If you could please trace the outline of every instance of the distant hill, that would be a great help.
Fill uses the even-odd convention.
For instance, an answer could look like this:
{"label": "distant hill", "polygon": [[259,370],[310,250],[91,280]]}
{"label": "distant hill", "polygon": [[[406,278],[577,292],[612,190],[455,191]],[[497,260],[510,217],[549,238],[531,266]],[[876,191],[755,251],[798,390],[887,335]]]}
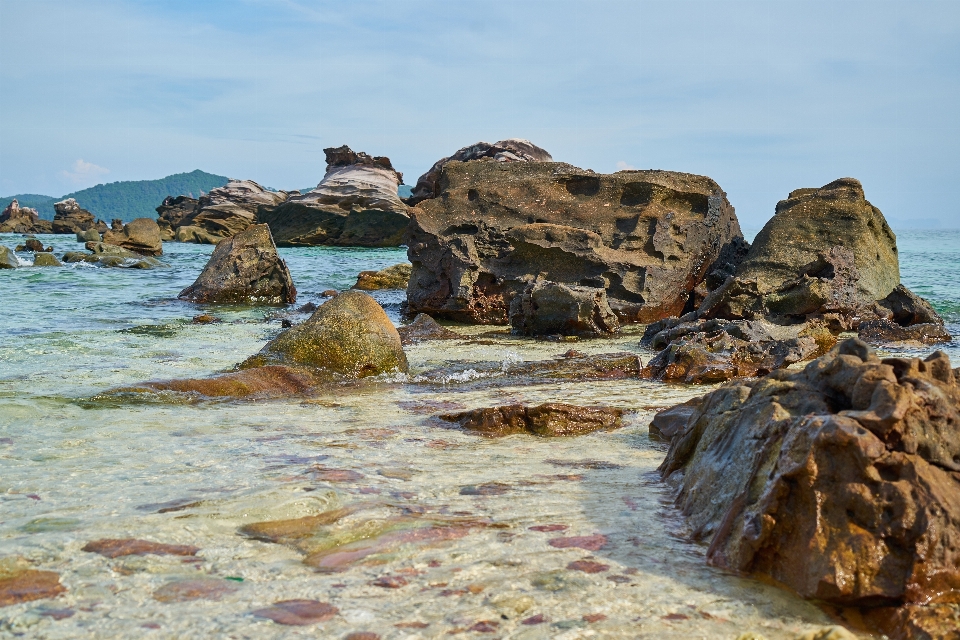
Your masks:
{"label": "distant hill", "polygon": [[0,210],[6,207],[12,199],[17,199],[21,206],[35,208],[43,219],[54,219],[53,203],[68,198],[75,198],[80,206],[94,214],[98,218],[108,223],[115,217],[126,222],[141,217],[156,217],[155,208],[160,205],[166,196],[189,195],[195,197],[228,183],[228,178],[196,170],[189,173],[174,174],[158,180],[126,181],[103,184],[55,198],[36,194],[21,194],[0,199]]}

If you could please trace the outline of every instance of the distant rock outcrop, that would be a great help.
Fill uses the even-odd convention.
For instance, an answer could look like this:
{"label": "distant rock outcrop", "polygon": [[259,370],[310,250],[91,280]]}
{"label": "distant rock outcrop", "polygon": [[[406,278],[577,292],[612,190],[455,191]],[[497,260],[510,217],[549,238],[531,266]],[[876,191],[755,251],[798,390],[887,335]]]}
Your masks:
{"label": "distant rock outcrop", "polygon": [[308,246],[323,245],[346,246],[398,246],[408,223],[408,209],[398,197],[398,188],[403,176],[394,169],[388,157],[375,157],[343,147],[325,149],[327,165],[325,176],[315,189],[303,194],[295,194],[278,206],[263,206],[258,213],[258,220],[270,225],[278,246]]}
{"label": "distant rock outcrop", "polygon": [[507,324],[511,301],[535,280],[605,290],[607,302],[622,322],[650,322],[682,313],[691,301],[691,295],[730,245],[743,242],[736,214],[719,185],[708,177],[664,171],[622,171],[608,176],[557,162],[498,162],[487,158],[466,162],[450,161],[442,167],[437,183],[440,197],[424,200],[411,210],[411,223],[405,240],[413,270],[408,291],[408,312],[471,323]]}
{"label": "distant rock outcrop", "polygon": [[158,214],[157,222],[161,230],[161,238],[165,241],[175,240],[177,231],[184,219],[196,211],[198,204],[198,200],[188,196],[181,195],[176,197],[168,196],[156,210]]}
{"label": "distant rock outcrop", "polygon": [[291,304],[295,302],[297,293],[285,262],[279,257],[268,227],[262,223],[250,227],[231,238],[225,239],[218,244],[204,269],[194,284],[180,292],[179,298],[200,303]]}
{"label": "distant rock outcrop", "polygon": [[513,138],[500,141],[493,144],[482,142],[460,149],[452,155],[439,160],[424,174],[418,180],[410,197],[406,199],[407,204],[414,206],[423,200],[433,198],[439,195],[438,181],[443,167],[451,161],[458,161],[463,162],[485,158],[490,158],[499,162],[552,162],[552,157],[547,151],[526,140]]}
{"label": "distant rock outcrop", "polygon": [[[175,237],[176,241],[209,244],[215,244],[225,238],[233,237],[255,223],[258,207],[274,207],[287,199],[288,193],[283,191],[271,192],[252,180],[231,180],[227,185],[214,189],[200,198],[194,211],[183,216]],[[178,206],[184,209],[188,204],[188,200],[184,199]]]}
{"label": "distant rock outcrop", "polygon": [[14,198],[0,214],[0,233],[12,233],[27,234],[52,233],[52,225],[50,221],[40,219],[38,213],[35,209],[20,206],[18,201]]}
{"label": "distant rock outcrop", "polygon": [[145,256],[158,256],[163,254],[160,228],[155,220],[151,218],[138,218],[125,225],[121,224],[119,230],[114,228],[103,234],[102,242],[121,247]]}
{"label": "distant rock outcrop", "polygon": [[108,230],[107,225],[101,221],[95,220],[94,215],[81,207],[72,197],[62,201],[54,203],[55,215],[52,225],[52,233],[59,234],[74,234],[91,229],[96,229],[102,233]]}

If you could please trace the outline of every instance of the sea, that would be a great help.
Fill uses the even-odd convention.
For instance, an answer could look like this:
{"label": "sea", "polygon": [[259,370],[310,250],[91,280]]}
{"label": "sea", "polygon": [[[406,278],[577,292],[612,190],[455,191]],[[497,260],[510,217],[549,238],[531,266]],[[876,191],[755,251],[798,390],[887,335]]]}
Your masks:
{"label": "sea", "polygon": [[[176,299],[202,269],[214,247],[166,242],[161,260],[169,267],[142,271],[74,264],[34,269],[31,254],[19,254],[24,268],[0,272],[0,579],[19,565],[57,573],[66,591],[53,598],[0,607],[0,638],[343,638],[363,632],[385,638],[735,638],[746,631],[780,640],[833,623],[824,611],[786,591],[705,565],[705,546],[689,541],[656,470],[667,449],[647,435],[653,413],[711,389],[634,380],[529,379],[512,372],[524,362],[554,358],[571,348],[587,353],[634,351],[644,362],[654,354],[638,346],[642,327],[629,327],[620,337],[565,343],[515,338],[505,327],[453,327],[464,339],[408,346],[411,373],[330,388],[309,396],[257,401],[214,401],[182,396],[135,400],[109,391],[143,381],[207,376],[226,371],[265,345],[299,304],[323,302],[322,291],[350,288],[359,272],[405,262],[405,249],[281,248],[300,295],[292,308],[197,305]],[[618,406],[627,412],[622,429],[572,438],[545,439],[521,434],[493,440],[455,430],[439,414],[495,404],[552,402]],[[933,304],[960,337],[960,230],[899,232],[901,281]],[[94,540],[130,538],[197,548],[191,555],[132,555],[109,557],[83,549]],[[327,603],[305,626],[279,624],[276,603],[295,599]],[[373,292],[395,324],[401,322],[402,291]],[[72,236],[38,236],[58,253],[79,248]],[[960,367],[960,342],[940,346]],[[0,243],[12,248],[23,239],[0,234]],[[214,315],[217,323],[195,324],[198,314]],[[298,521],[264,528],[256,522]]]}

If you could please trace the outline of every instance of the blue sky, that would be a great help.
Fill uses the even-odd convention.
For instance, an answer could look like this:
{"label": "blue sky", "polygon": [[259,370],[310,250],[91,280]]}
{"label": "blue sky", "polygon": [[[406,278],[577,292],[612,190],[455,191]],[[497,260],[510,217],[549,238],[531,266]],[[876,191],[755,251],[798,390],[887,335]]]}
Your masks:
{"label": "blue sky", "polygon": [[410,184],[437,159],[475,141],[523,136],[548,149],[556,159],[605,173],[625,167],[670,169],[711,176],[726,190],[745,227],[758,227],[773,214],[775,203],[794,188],[822,185],[844,175],[862,180],[868,197],[899,228],[934,225],[960,227],[960,2],[792,2],[541,0],[417,0],[310,2],[303,0],[166,1],[0,0],[0,195],[29,192],[58,195],[101,182],[154,178],[197,168],[285,189],[316,185],[324,172],[323,147],[343,145],[391,158]]}

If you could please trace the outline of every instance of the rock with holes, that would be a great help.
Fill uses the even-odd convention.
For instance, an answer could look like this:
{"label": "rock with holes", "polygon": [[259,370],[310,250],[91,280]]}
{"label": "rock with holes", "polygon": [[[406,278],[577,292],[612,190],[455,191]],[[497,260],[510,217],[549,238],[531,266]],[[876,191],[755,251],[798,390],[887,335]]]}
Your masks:
{"label": "rock with holes", "polygon": [[508,324],[511,301],[538,277],[561,285],[602,289],[620,322],[650,322],[682,313],[691,301],[691,295],[722,256],[726,262],[737,252],[724,251],[729,244],[744,242],[735,213],[722,190],[711,178],[667,171],[624,171],[606,175],[554,162],[502,162],[486,158],[464,162],[451,161],[443,165],[436,183],[437,197],[421,201],[413,210],[405,242],[413,271],[407,293],[408,312],[472,323]]}
{"label": "rock with holes", "polygon": [[[696,539],[710,541],[709,564],[771,579],[803,596],[839,606],[863,608],[868,620],[876,613],[893,620],[888,608],[918,608],[957,601],[960,591],[960,390],[948,357],[942,351],[920,358],[878,358],[864,342],[849,339],[799,371],[777,371],[762,379],[725,386],[702,397],[673,442],[659,472],[677,488],[677,504]],[[930,637],[911,632],[905,621],[891,636],[909,638]]]}
{"label": "rock with holes", "polygon": [[538,280],[531,283],[518,295],[513,298],[510,308],[510,320],[514,333],[530,336],[537,336],[558,334],[592,337],[617,333],[620,329],[619,320],[608,304],[605,289],[562,284]]}
{"label": "rock with holes", "polygon": [[402,175],[393,168],[389,158],[353,151],[347,146],[325,149],[327,165],[325,176],[315,189],[303,194],[294,194],[281,205],[261,208],[257,219],[269,225],[279,246],[312,246],[319,245],[379,247],[400,245],[408,220],[407,206],[399,199],[398,188],[402,181]]}
{"label": "rock with holes", "polygon": [[[216,244],[225,238],[232,237],[256,223],[258,207],[274,207],[287,200],[289,193],[281,191],[270,191],[251,180],[230,180],[225,186],[216,188],[199,198],[195,210],[182,218],[175,237],[176,241],[209,244]],[[180,206],[188,206],[186,199]]]}
{"label": "rock with holes", "polygon": [[286,264],[279,256],[268,227],[261,224],[252,226],[235,236],[219,243],[195,283],[180,292],[178,298],[201,303],[292,304],[296,301],[297,292]]}

